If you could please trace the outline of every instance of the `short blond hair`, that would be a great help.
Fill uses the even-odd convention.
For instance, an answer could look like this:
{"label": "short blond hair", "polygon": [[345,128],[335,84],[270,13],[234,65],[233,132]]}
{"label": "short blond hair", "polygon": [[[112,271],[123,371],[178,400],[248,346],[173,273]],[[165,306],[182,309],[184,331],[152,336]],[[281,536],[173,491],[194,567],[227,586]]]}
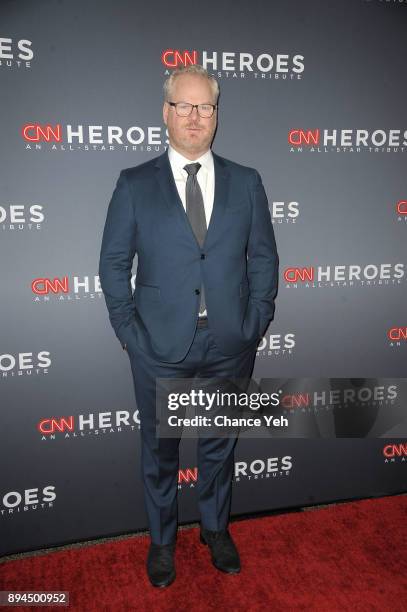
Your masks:
{"label": "short blond hair", "polygon": [[219,90],[219,85],[216,79],[211,75],[208,72],[204,67],[198,64],[191,64],[191,65],[179,67],[173,70],[170,75],[165,81],[163,86],[164,94],[164,99],[166,102],[171,101],[172,90],[174,83],[178,76],[185,74],[192,74],[201,76],[205,78],[209,81],[216,104],[218,99],[220,91]]}

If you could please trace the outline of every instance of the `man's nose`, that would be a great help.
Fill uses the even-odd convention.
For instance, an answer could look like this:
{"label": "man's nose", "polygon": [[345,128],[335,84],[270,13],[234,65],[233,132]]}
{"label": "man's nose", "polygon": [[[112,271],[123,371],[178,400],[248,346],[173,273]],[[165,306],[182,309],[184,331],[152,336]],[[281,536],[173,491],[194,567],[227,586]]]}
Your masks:
{"label": "man's nose", "polygon": [[192,109],[191,116],[196,117],[194,118],[199,118],[198,108],[195,105]]}

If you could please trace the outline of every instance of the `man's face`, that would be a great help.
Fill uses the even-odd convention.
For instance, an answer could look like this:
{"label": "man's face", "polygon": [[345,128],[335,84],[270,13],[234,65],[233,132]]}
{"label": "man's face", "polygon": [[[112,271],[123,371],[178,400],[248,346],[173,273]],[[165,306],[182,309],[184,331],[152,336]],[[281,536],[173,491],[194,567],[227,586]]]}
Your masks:
{"label": "man's face", "polygon": [[[208,150],[212,141],[216,127],[217,113],[216,108],[211,118],[200,118],[196,107],[188,117],[179,117],[174,107],[165,102],[163,108],[163,118],[168,130],[170,144],[179,152],[189,159],[195,159]],[[210,83],[206,78],[199,75],[189,74],[182,74],[174,80],[170,102],[187,102],[192,104],[215,103]]]}

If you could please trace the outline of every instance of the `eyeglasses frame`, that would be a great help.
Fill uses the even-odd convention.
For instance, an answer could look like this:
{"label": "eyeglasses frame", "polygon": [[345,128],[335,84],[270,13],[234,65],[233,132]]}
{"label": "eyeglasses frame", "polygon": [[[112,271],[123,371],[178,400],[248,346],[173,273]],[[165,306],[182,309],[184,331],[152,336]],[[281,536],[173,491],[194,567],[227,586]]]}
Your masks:
{"label": "eyeglasses frame", "polygon": [[[173,102],[167,101],[167,102],[170,106],[175,107],[175,109],[177,116],[184,117],[189,117],[192,113],[194,108],[196,108],[199,116],[202,118],[208,119],[213,117],[214,113],[218,106],[217,104],[203,103],[201,104],[207,105],[212,107],[212,114],[208,117],[201,117],[203,116],[199,113],[199,109],[198,107],[202,105],[200,104],[193,104],[185,102],[179,101],[181,102]],[[178,115],[177,108],[178,103],[179,104],[188,104],[191,106],[191,110],[189,114],[187,115]]]}

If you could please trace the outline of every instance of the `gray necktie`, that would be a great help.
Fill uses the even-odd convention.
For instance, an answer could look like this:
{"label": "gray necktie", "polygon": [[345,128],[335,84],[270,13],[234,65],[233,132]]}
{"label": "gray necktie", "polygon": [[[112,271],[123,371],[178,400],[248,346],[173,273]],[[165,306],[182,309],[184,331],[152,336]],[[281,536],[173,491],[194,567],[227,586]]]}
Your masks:
{"label": "gray necktie", "polygon": [[[186,185],[186,210],[189,221],[196,238],[202,249],[205,238],[207,229],[203,197],[202,192],[197,179],[197,173],[202,165],[199,162],[184,165],[184,168],[188,174]],[[200,292],[201,297],[199,313],[202,314],[206,307],[203,285]]]}

